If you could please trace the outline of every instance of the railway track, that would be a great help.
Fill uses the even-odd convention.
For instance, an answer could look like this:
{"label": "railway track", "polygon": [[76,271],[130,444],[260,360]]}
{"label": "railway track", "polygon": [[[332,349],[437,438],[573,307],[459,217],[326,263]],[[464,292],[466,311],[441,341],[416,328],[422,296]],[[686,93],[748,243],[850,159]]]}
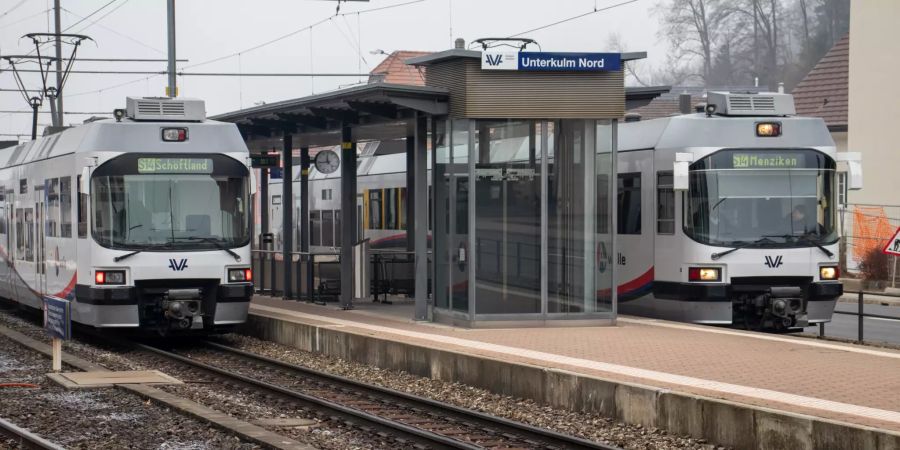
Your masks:
{"label": "railway track", "polygon": [[55,450],[63,450],[64,448],[10,422],[4,419],[0,418],[0,435],[6,436],[13,440],[21,448],[32,449]]}
{"label": "railway track", "polygon": [[402,443],[409,443],[421,448],[479,449],[486,448],[509,449],[577,449],[608,450],[617,448],[425,398],[365,383],[291,364],[207,341],[204,348],[193,348],[190,356],[144,344],[135,344],[139,348],[163,358],[176,361],[197,370],[210,373],[222,380],[224,385],[247,386],[288,401],[298,402],[311,412],[332,420],[341,420],[383,436],[390,436]]}

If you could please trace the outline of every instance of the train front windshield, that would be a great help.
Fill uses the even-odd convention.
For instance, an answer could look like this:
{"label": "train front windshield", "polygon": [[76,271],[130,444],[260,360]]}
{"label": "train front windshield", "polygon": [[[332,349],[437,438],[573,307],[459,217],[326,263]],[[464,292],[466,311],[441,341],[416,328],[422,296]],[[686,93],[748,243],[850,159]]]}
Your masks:
{"label": "train front windshield", "polygon": [[249,173],[246,167],[231,158],[220,155],[187,158],[125,155],[109,162],[96,170],[92,178],[93,236],[99,244],[109,248],[132,249],[212,249],[222,247],[237,247],[247,245],[250,239],[249,186]]}
{"label": "train front windshield", "polygon": [[817,244],[833,244],[837,239],[834,198],[835,162],[819,151],[799,149],[749,149],[720,151],[692,164],[685,211],[684,227],[686,234],[699,242],[712,245],[751,247],[805,247]]}

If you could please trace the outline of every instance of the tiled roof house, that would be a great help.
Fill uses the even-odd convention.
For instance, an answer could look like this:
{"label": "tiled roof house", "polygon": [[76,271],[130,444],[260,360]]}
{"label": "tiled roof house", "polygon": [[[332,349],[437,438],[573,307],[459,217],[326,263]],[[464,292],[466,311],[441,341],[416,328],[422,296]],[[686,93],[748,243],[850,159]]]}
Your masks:
{"label": "tiled roof house", "polygon": [[792,91],[798,115],[818,117],[822,118],[831,131],[846,131],[848,122],[849,58],[849,34],[838,41],[822,58],[799,84]]}

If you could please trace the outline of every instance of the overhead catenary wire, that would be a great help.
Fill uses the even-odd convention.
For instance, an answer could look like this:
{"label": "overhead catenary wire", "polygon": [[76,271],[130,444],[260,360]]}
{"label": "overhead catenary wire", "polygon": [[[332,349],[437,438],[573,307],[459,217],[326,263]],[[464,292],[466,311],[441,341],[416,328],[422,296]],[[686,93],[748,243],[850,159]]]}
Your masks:
{"label": "overhead catenary wire", "polygon": [[[116,35],[126,39],[162,55],[166,55],[166,52],[133,37],[125,33],[122,33],[114,29],[98,22],[113,12],[114,12],[127,3],[126,1],[95,21],[87,20],[93,25],[95,25],[108,31]],[[77,18],[83,18],[83,17],[62,6],[61,10]],[[88,27],[86,26],[79,31],[79,32],[83,31]]]}
{"label": "overhead catenary wire", "polygon": [[588,12],[567,18],[541,26],[507,36],[510,38],[522,36],[522,35],[531,33],[555,26],[575,20],[601,12],[640,1],[641,0],[629,0],[612,5],[602,8],[598,8],[594,7],[594,9]]}
{"label": "overhead catenary wire", "polygon": [[[241,77],[344,77],[368,76],[369,74],[362,74],[353,72],[347,73],[312,73],[306,72],[288,73],[250,72],[246,73],[234,72],[175,72],[179,76],[205,76],[216,77],[220,76]],[[144,71],[136,70],[132,71],[120,70],[72,70],[68,73],[75,74],[112,75],[160,75],[167,74],[167,71]],[[22,73],[41,73],[41,70],[29,69],[19,69],[18,71]]]}
{"label": "overhead catenary wire", "polygon": [[245,49],[224,55],[184,67],[186,69],[197,67],[235,57],[239,54],[245,54],[251,52],[312,29],[329,21],[336,16],[344,16],[354,14],[362,14],[390,9],[423,2],[427,0],[414,0],[401,3],[363,10],[340,13],[335,14],[284,34],[269,40]]}

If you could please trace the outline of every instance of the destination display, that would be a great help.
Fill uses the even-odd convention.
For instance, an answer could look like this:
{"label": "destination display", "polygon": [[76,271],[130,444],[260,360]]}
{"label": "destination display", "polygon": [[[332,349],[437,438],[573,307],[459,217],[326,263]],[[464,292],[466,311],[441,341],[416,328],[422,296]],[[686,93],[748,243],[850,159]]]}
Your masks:
{"label": "destination display", "polygon": [[166,174],[211,174],[213,171],[213,161],[209,158],[138,158],[137,163],[137,170],[139,174],[153,174],[157,173]]}
{"label": "destination display", "polygon": [[621,55],[617,53],[575,53],[553,52],[521,52],[499,51],[485,51],[482,55],[481,70],[543,71],[567,71],[588,72],[615,71],[621,69]]}
{"label": "destination display", "polygon": [[732,150],[722,150],[691,164],[691,170],[740,169],[802,169],[806,168],[829,169],[834,169],[834,161],[823,154],[814,150],[798,149],[736,149]]}
{"label": "destination display", "polygon": [[740,152],[732,154],[732,167],[736,169],[741,168],[792,168],[805,167],[805,159],[803,154],[755,153]]}

